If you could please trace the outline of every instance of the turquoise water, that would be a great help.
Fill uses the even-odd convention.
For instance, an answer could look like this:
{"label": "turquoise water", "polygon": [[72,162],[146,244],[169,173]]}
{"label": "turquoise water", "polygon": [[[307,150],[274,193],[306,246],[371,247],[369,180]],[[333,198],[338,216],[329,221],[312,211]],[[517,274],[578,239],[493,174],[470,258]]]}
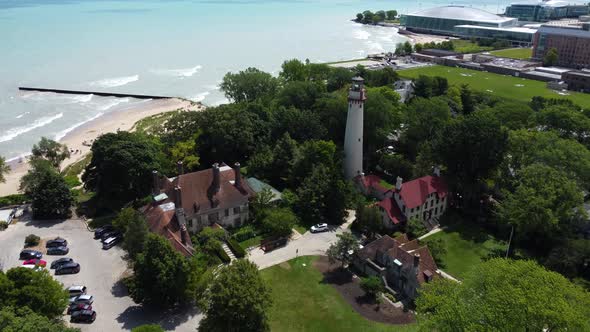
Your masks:
{"label": "turquoise water", "polygon": [[[446,1],[312,0],[274,1],[254,0],[152,1],[116,1],[0,0],[0,155],[12,159],[26,152],[42,136],[60,138],[75,127],[110,112],[134,106],[141,101],[90,96],[65,96],[43,93],[18,93],[17,86],[35,86],[56,88],[109,91],[178,96],[213,105],[226,101],[216,87],[225,73],[253,66],[276,74],[283,60],[290,58],[309,59],[313,61],[332,61],[360,57],[370,53],[393,51],[396,43],[406,41],[391,28],[361,26],[349,20],[362,10],[396,9],[403,13],[434,6],[450,4]],[[507,1],[479,1],[476,6],[494,12],[506,6]],[[471,5],[471,1],[453,3]]]}

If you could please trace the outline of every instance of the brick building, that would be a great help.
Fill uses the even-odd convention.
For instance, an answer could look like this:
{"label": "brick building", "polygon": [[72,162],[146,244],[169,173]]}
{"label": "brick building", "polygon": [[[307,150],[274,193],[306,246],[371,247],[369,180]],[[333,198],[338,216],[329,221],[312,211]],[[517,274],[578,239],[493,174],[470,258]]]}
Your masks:
{"label": "brick building", "polygon": [[576,26],[559,26],[545,25],[541,26],[535,35],[533,42],[533,58],[541,61],[550,49],[555,48],[558,53],[558,65],[560,66],[579,69],[584,68],[590,68],[590,23],[583,23],[582,25]]}
{"label": "brick building", "polygon": [[590,93],[590,70],[583,70],[581,71],[570,71],[563,74],[562,78],[567,84],[569,90],[581,91],[582,92]]}

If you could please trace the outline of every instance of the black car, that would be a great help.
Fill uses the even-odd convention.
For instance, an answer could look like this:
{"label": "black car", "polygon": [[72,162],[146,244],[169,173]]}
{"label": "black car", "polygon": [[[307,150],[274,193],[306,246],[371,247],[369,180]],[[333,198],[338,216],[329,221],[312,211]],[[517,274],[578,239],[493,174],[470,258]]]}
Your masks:
{"label": "black car", "polygon": [[20,254],[20,260],[39,259],[43,258],[41,257],[43,256],[41,252],[35,250],[25,249],[26,250],[22,250]]}
{"label": "black car", "polygon": [[104,244],[106,240],[110,239],[108,238],[121,237],[121,233],[117,231],[109,231],[111,232],[104,233],[101,239],[101,242]]}
{"label": "black car", "polygon": [[67,310],[67,314],[70,315],[74,313],[74,312],[86,310],[92,310],[92,306],[88,304],[78,303],[71,303]]}
{"label": "black car", "polygon": [[96,312],[93,310],[83,310],[79,311],[76,311],[72,313],[70,322],[79,322],[92,323],[96,318]]}
{"label": "black car", "polygon": [[59,247],[67,247],[68,243],[65,239],[57,237],[57,238],[47,241],[46,246],[46,248]]}
{"label": "black car", "polygon": [[51,269],[55,269],[62,265],[73,262],[73,259],[68,257],[62,257],[64,258],[60,258],[52,262],[50,266]]}
{"label": "black car", "polygon": [[62,265],[56,268],[55,273],[56,275],[67,274],[75,274],[79,272],[80,270],[80,266],[79,264],[74,262],[70,262]]}
{"label": "black car", "polygon": [[110,232],[114,230],[113,226],[110,225],[106,225],[96,229],[94,233],[94,237],[95,239],[102,238],[102,237],[105,233]]}
{"label": "black car", "polygon": [[50,255],[65,255],[69,253],[69,249],[68,247],[60,246],[58,247],[53,247],[47,248],[47,254]]}

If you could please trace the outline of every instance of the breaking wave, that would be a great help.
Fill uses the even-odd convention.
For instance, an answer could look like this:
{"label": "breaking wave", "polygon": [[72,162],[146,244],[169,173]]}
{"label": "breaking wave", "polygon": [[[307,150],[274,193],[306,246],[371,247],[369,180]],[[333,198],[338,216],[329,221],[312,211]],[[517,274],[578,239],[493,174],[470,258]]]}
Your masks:
{"label": "breaking wave", "polygon": [[31,124],[26,126],[22,126],[13,128],[7,130],[4,135],[0,136],[0,142],[4,142],[12,140],[16,137],[33,130],[47,125],[60,118],[63,117],[63,112],[55,115],[40,118],[36,120]]}
{"label": "breaking wave", "polygon": [[55,140],[58,141],[60,140],[73,130],[85,124],[98,118],[104,114],[104,113],[101,112],[88,119],[81,122],[77,123],[70,127],[66,129],[61,131],[55,135]]}
{"label": "breaking wave", "polygon": [[192,67],[188,68],[174,69],[155,69],[150,71],[154,73],[156,74],[170,76],[178,77],[180,78],[191,77],[199,71],[202,67],[201,65],[199,65]]}
{"label": "breaking wave", "polygon": [[139,80],[139,75],[134,75],[130,76],[121,77],[113,78],[109,78],[96,81],[90,83],[90,85],[95,86],[106,88],[116,87],[123,86],[128,84]]}

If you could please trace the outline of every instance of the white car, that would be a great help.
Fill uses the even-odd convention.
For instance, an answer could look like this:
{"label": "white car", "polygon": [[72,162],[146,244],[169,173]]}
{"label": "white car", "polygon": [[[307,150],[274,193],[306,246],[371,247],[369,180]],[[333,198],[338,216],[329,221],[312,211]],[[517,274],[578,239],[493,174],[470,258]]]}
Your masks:
{"label": "white car", "polygon": [[329,226],[325,223],[322,223],[314,225],[310,228],[310,232],[313,233],[324,232],[329,230],[328,227]]}
{"label": "white car", "polygon": [[76,297],[70,298],[70,303],[81,304],[87,304],[91,305],[93,303],[94,299],[92,295],[83,294]]}

